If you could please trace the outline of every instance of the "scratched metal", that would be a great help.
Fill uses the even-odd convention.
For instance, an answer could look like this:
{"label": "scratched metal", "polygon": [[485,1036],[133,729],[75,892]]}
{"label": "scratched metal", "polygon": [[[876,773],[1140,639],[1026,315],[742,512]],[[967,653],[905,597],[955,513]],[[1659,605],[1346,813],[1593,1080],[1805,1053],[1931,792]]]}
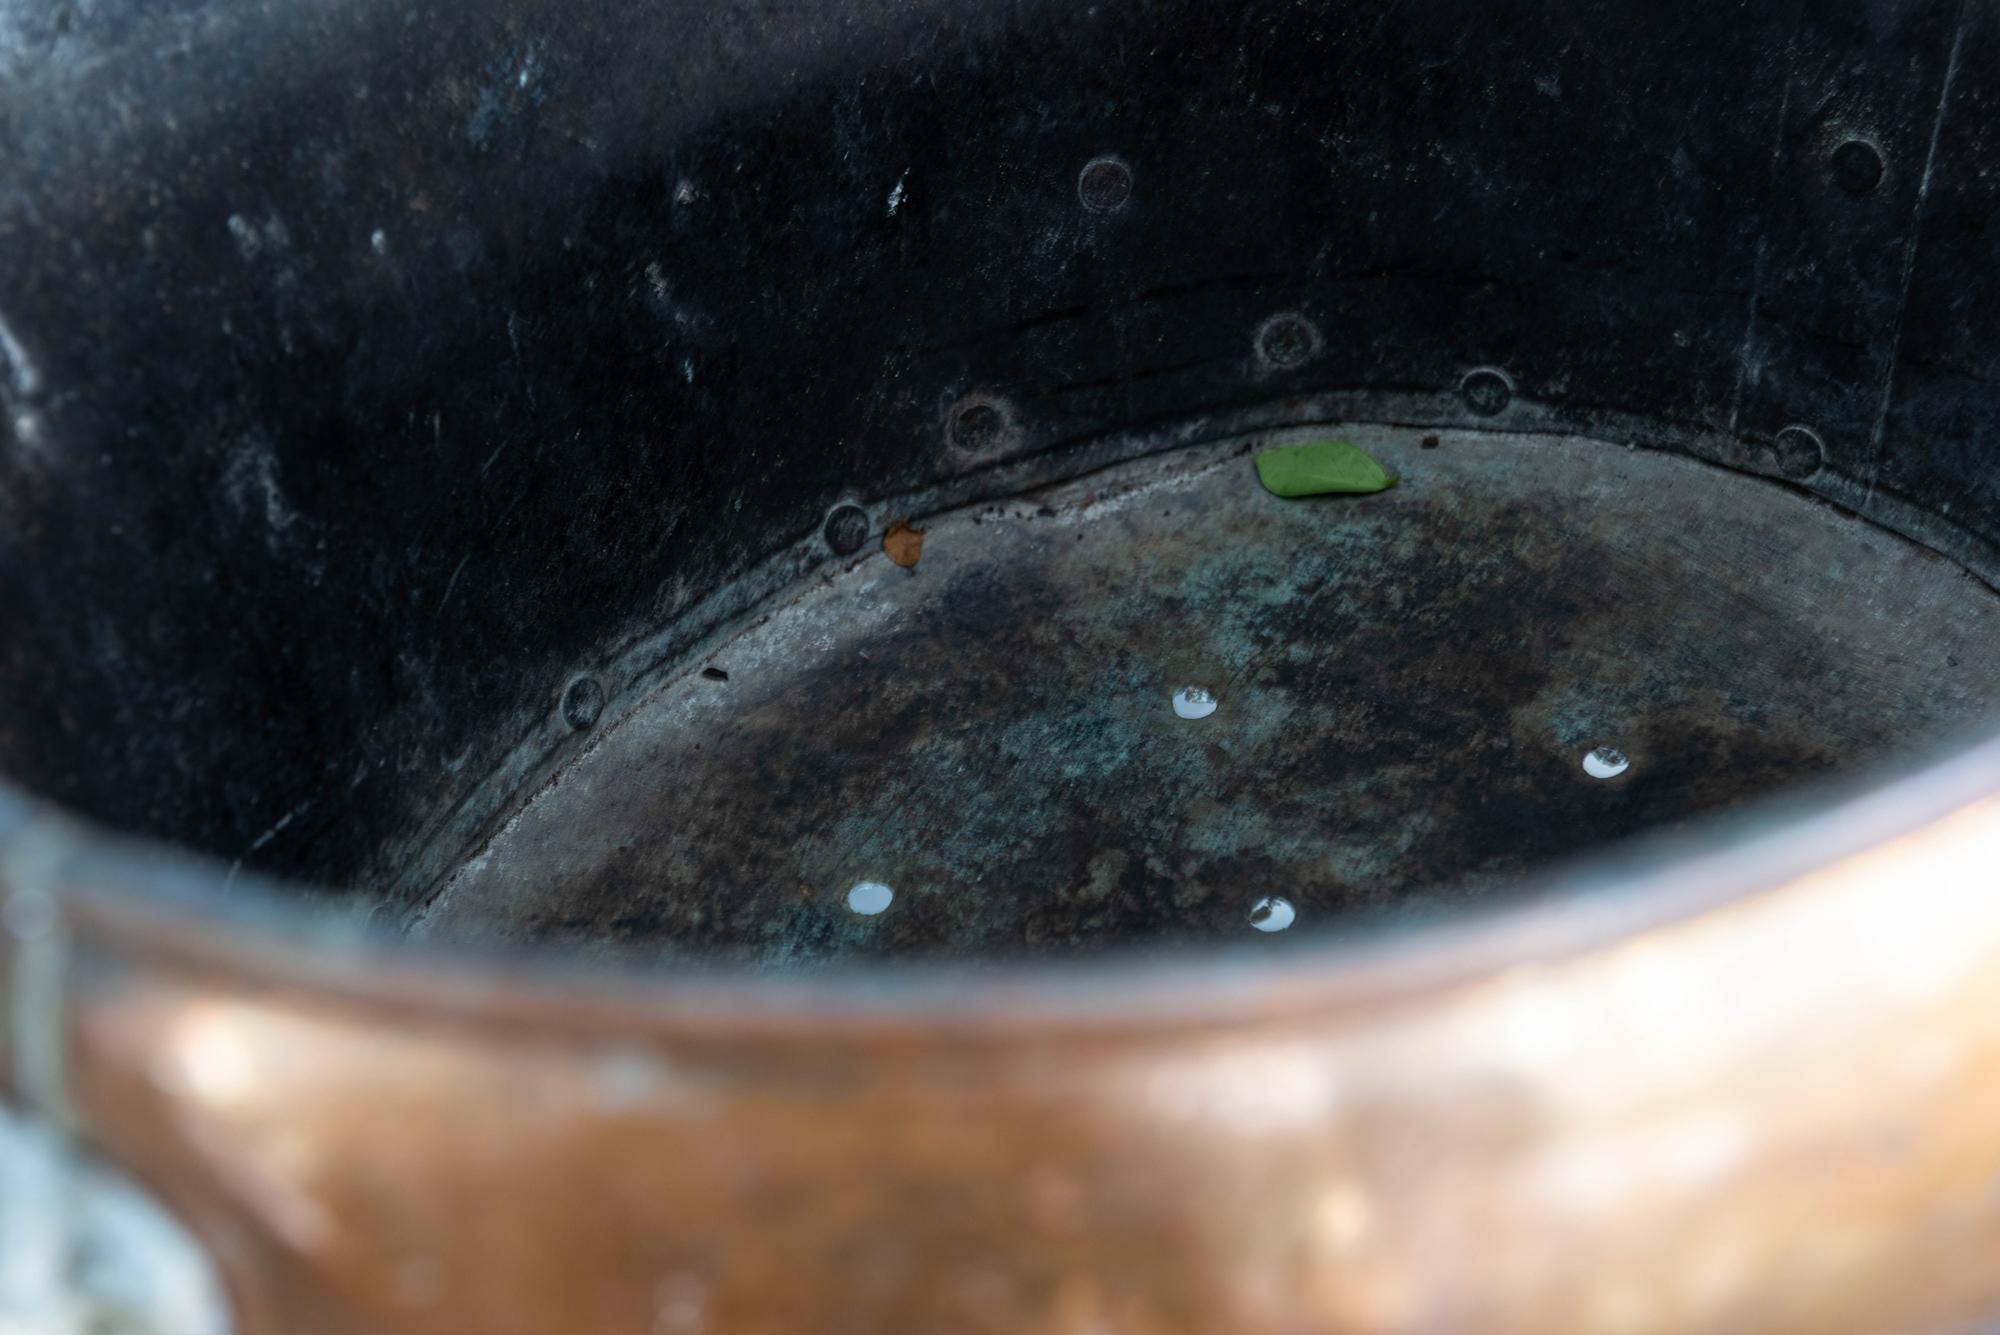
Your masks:
{"label": "scratched metal", "polygon": [[[1515,892],[1526,874],[1590,849],[1843,771],[1860,771],[1974,727],[2000,707],[2000,601],[1952,564],[1785,487],[1671,456],[1584,440],[1445,432],[1427,449],[1416,431],[1345,429],[1403,478],[1381,496],[1279,500],[1258,487],[1247,451],[1285,433],[1147,460],[1012,502],[926,519],[921,563],[905,572],[874,549],[790,598],[606,731],[449,880],[415,930],[792,964],[889,953],[1004,955],[1243,937],[1256,900],[1280,893],[1298,907],[1296,934],[1336,930],[1384,912],[1425,915]],[[846,908],[847,890],[862,879],[894,887],[889,911],[865,918]],[[1221,705],[1201,721],[1177,718],[1169,694],[1186,683],[1209,687]],[[1595,781],[1580,763],[1600,743],[1631,758],[1620,778]]]}

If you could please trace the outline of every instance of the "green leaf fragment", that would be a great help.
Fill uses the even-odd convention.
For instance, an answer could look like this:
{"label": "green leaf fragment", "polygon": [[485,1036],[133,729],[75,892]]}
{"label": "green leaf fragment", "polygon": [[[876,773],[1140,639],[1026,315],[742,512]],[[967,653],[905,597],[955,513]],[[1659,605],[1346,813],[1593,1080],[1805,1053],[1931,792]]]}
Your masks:
{"label": "green leaf fragment", "polygon": [[1261,482],[1271,492],[1284,498],[1334,493],[1359,494],[1379,492],[1394,486],[1398,479],[1356,446],[1342,441],[1321,441],[1268,449],[1255,456],[1254,463]]}

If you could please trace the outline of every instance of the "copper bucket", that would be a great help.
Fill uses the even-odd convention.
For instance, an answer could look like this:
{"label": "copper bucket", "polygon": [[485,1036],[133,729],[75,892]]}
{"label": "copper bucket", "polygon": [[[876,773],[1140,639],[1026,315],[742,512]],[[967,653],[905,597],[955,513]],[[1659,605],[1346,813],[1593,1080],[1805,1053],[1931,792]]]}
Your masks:
{"label": "copper bucket", "polygon": [[[0,751],[9,1110],[0,1121],[0,1318],[37,1332],[1175,1332],[1976,1330],[2000,1312],[2000,741],[2000,504],[1987,429],[2000,407],[1983,110],[2000,95],[1989,14],[1924,0],[1680,14],[1623,1],[1586,14],[1320,3],[703,5],[141,6],[8,18],[0,469]],[[1397,480],[1368,494],[1279,496],[1259,456],[1339,446]]]}

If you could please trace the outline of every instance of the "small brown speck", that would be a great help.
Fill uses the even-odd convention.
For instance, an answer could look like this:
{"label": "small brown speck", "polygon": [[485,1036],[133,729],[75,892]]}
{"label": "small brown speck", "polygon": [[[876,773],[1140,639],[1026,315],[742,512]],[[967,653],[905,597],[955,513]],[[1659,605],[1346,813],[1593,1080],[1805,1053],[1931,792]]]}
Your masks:
{"label": "small brown speck", "polygon": [[1438,435],[1426,435],[1421,442],[1421,448],[1426,450],[1438,448],[1440,443]]}
{"label": "small brown speck", "polygon": [[899,519],[889,526],[883,538],[883,550],[892,562],[906,568],[915,567],[921,555],[923,533],[905,521]]}

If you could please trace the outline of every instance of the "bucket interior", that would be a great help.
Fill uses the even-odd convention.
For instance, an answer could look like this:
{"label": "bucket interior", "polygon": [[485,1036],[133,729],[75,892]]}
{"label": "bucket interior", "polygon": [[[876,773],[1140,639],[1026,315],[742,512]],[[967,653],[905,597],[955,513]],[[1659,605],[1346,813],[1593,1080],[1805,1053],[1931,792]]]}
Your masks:
{"label": "bucket interior", "polygon": [[[386,6],[232,16],[192,60],[155,59],[177,14],[118,8],[22,39],[1,127],[20,175],[0,207],[11,262],[0,276],[0,604],[0,772],[34,794],[422,938],[791,967],[882,955],[982,959],[1299,939],[1515,902],[1576,857],[1825,783],[1883,774],[1990,729],[2000,697],[1999,296],[1978,108],[2000,94],[2000,29],[1925,2],[1722,14],[1626,3],[1574,8],[1178,2],[1158,5],[860,6],[782,16],[739,6],[468,4],[413,20]],[[1383,492],[1282,498],[1259,484],[1259,452],[1337,440],[1397,476]]]}
{"label": "bucket interior", "polygon": [[[420,911],[421,931],[723,952],[772,963],[893,952],[979,956],[1353,927],[1368,919],[1435,917],[1593,848],[1850,768],[1877,765],[1977,723],[2000,689],[2000,604],[1956,567],[1789,490],[1674,456],[1577,437],[1349,425],[1297,427],[1154,455],[1021,495],[927,517],[916,565],[902,568],[876,547],[830,562],[668,673],[521,805]],[[1280,499],[1259,486],[1252,453],[1332,436],[1363,445],[1400,480],[1380,495]]]}

